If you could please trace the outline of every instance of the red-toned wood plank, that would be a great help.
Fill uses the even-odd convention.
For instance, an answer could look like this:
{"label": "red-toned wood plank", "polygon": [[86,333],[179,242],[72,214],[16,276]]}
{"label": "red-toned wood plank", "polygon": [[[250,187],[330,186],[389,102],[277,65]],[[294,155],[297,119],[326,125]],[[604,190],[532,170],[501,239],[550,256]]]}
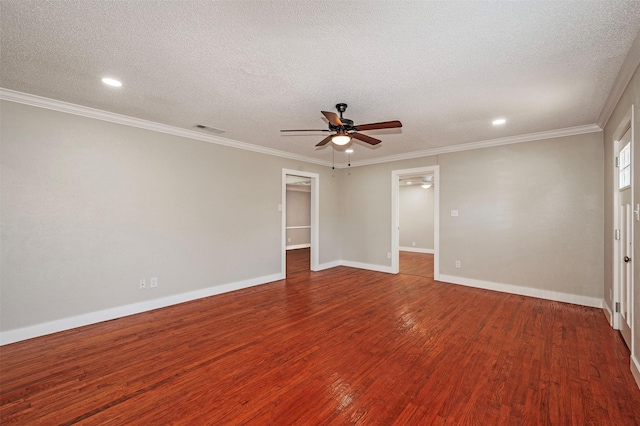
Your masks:
{"label": "red-toned wood plank", "polygon": [[399,272],[405,274],[434,278],[434,255],[432,254],[401,251],[399,253]]}
{"label": "red-toned wood plank", "polygon": [[428,278],[406,274],[392,275],[343,267],[310,273],[308,250],[288,251],[286,280],[0,347],[0,422],[4,424],[102,424],[106,425],[191,424],[570,424],[640,424],[640,393],[629,371],[629,354],[617,332],[609,328],[602,310],[440,283]]}

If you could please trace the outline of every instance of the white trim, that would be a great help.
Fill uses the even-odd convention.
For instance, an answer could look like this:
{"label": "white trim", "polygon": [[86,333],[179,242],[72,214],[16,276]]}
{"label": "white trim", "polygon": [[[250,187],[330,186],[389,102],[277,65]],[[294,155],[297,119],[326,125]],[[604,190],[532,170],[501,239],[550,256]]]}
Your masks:
{"label": "white trim", "polygon": [[341,261],[337,260],[339,261],[334,261],[321,264],[319,264],[316,270],[316,271],[320,271],[333,268],[336,267],[342,266],[341,263]]}
{"label": "white trim", "polygon": [[[613,275],[612,288],[612,303],[614,307],[620,299],[619,293],[620,279],[620,269],[619,265],[620,257],[620,242],[615,239],[615,232],[620,229],[619,210],[619,170],[614,164],[613,171],[613,225],[613,229],[610,230],[609,238],[613,239],[612,262]],[[613,308],[611,325],[613,329],[620,330],[620,320],[619,315]],[[619,140],[613,140],[613,159],[615,160],[619,154],[618,150],[619,144]]]}
{"label": "white trim", "polygon": [[[635,106],[633,103],[630,108],[618,124],[613,134],[614,157],[618,157],[620,148],[619,142],[625,132],[629,129],[631,133],[630,141],[631,145],[631,150],[630,154],[631,158],[631,207],[635,206],[634,181],[634,175],[636,171],[634,167],[635,149],[636,144],[635,135]],[[620,267],[621,263],[620,240],[614,241],[613,260],[613,303],[620,302],[621,298],[620,296],[621,278]],[[631,335],[630,350],[633,355],[636,347],[635,330],[635,283],[633,270],[630,277],[631,294],[630,296],[631,308],[629,313],[630,317],[630,329]],[[619,170],[614,167],[614,187],[613,191],[614,229],[621,229],[620,219]],[[623,319],[621,312],[614,315],[613,328],[621,331]],[[636,232],[635,220],[631,220],[631,248],[633,254],[634,252]]]}
{"label": "white trim", "polygon": [[339,265],[343,266],[380,272],[387,273],[393,273],[391,267],[382,265],[369,264],[342,260]]}
{"label": "white trim", "polygon": [[298,244],[296,245],[290,245],[286,246],[286,250],[293,250],[297,249],[310,248],[311,246],[311,244]]}
{"label": "white trim", "polygon": [[376,272],[391,273],[390,267],[382,265],[378,265],[355,262],[343,260],[334,261],[325,263],[318,265],[317,271],[329,269],[342,266],[374,271]]}
{"label": "white trim", "polygon": [[332,165],[330,162],[274,149],[203,133],[193,130],[185,129],[114,113],[83,106],[6,89],[0,87],[0,99],[61,112],[134,127],[211,143],[284,158],[316,164],[328,167]]}
{"label": "white trim", "polygon": [[[630,127],[631,131],[631,166],[631,202],[632,210],[636,205],[635,190],[636,190],[634,182],[635,180],[636,166],[635,159],[637,143],[635,132],[635,105],[631,104],[631,123]],[[631,302],[630,316],[631,328],[631,351],[632,357],[636,352],[636,345],[637,343],[635,325],[635,315],[636,309],[635,300],[635,274],[632,269],[630,282],[631,290],[630,298]],[[631,218],[631,253],[635,253],[635,247],[637,235],[636,224],[635,226],[636,221]],[[640,38],[640,32],[637,38]]]}
{"label": "white trim", "polygon": [[434,247],[433,251],[434,257],[434,279],[439,280],[439,237],[440,225],[439,216],[440,182],[439,165],[407,169],[393,170],[391,174],[391,240],[391,273],[399,273],[399,224],[400,216],[399,207],[400,203],[399,198],[399,181],[401,176],[405,175],[427,173],[432,173],[434,178],[434,207]]}
{"label": "white trim", "polygon": [[613,329],[614,320],[614,317],[611,309],[608,305],[605,298],[604,300],[603,298],[603,310],[608,322]]}
{"label": "white trim", "polygon": [[[612,259],[613,271],[612,294],[613,298],[612,302],[615,307],[615,303],[620,302],[620,288],[621,284],[620,265],[621,260],[620,245],[620,240],[614,240],[614,234],[615,230],[620,228],[620,206],[619,200],[620,196],[619,183],[619,168],[614,166],[613,169],[613,186],[612,190],[613,198],[613,228],[609,237],[613,239],[613,255]],[[633,114],[634,110],[633,105],[621,120],[613,134],[613,158],[619,157],[619,141],[628,129],[633,127]],[[621,313],[613,313],[612,329],[620,330],[622,325]],[[631,137],[633,140],[633,130]],[[633,183],[633,175],[631,181]]]}
{"label": "white trim", "polygon": [[640,388],[640,361],[632,354],[630,358],[630,369],[638,387]]}
{"label": "white trim", "polygon": [[419,248],[413,247],[401,247],[403,246],[399,247],[399,251],[411,252],[420,253],[430,254],[434,254],[434,249]]}
{"label": "white trim", "polygon": [[[154,131],[260,153],[329,167],[334,165],[331,162],[247,143],[200,132],[176,127],[123,115],[16,91],[0,87],[0,99],[52,110]],[[602,131],[602,127],[595,124],[586,125],[501,138],[467,143],[382,157],[356,162],[335,164],[334,167],[338,169],[390,162],[482,148],[534,141]]]}
{"label": "white trim", "polygon": [[640,31],[632,43],[623,63],[600,113],[598,120],[598,125],[604,129],[614,111],[640,63]]}
{"label": "white trim", "polygon": [[439,281],[471,287],[502,292],[567,303],[570,303],[585,306],[599,308],[603,308],[603,300],[599,298],[577,295],[514,285],[510,284],[505,284],[448,275],[441,275]]}
{"label": "white trim", "polygon": [[[637,143],[635,132],[635,105],[631,104],[631,123],[630,127],[631,131],[631,178],[631,202],[632,210],[636,206],[635,189],[635,173],[637,172],[635,159]],[[635,315],[636,309],[635,300],[635,274],[632,269],[630,278],[631,293],[630,297],[631,303],[630,315],[631,331],[631,351],[632,357],[636,352],[636,344],[638,344],[636,337],[635,322]],[[635,252],[636,237],[637,239],[636,221],[632,218],[630,222],[631,224],[631,249],[632,257]],[[637,38],[640,38],[640,32]]]}
{"label": "white trim", "polygon": [[[546,131],[489,140],[473,142],[448,146],[420,151],[415,151],[407,153],[375,158],[351,163],[351,167],[355,167],[383,163],[425,157],[455,152],[513,144],[538,141],[542,140],[597,132],[601,132],[602,128],[596,124],[586,125],[554,130]],[[346,164],[336,164],[335,168],[347,168]]]}
{"label": "white trim", "polygon": [[295,185],[288,184],[286,189],[287,191],[298,192],[303,192],[308,193],[310,192],[310,188],[309,186]]}
{"label": "white trim", "polygon": [[310,257],[310,267],[311,271],[317,271],[319,263],[319,205],[320,179],[319,174],[290,169],[283,168],[281,174],[282,183],[281,186],[281,239],[281,274],[286,277],[286,253],[287,247],[286,232],[287,228],[286,223],[286,207],[287,175],[299,176],[303,177],[310,178],[311,182],[310,189],[311,193],[310,198],[310,246],[311,250]]}
{"label": "white trim", "polygon": [[11,330],[0,332],[0,345],[4,345],[67,330],[149,311],[220,294],[280,280],[284,278],[281,274],[274,274],[241,281],[219,285],[189,292],[112,308],[48,322]]}

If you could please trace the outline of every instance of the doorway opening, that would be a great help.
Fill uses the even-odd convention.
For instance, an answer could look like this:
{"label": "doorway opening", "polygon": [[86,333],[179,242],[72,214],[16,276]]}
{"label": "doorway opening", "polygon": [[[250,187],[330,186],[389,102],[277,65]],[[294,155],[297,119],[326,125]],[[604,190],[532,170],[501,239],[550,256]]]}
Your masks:
{"label": "doorway opening", "polygon": [[283,278],[286,278],[287,274],[305,271],[316,271],[318,267],[318,222],[319,216],[318,212],[319,206],[319,174],[283,169],[282,174],[282,202],[281,206],[282,214],[282,263],[281,267]]}
{"label": "doorway opening", "polygon": [[392,171],[392,263],[391,268],[393,273],[406,273],[435,279],[439,279],[439,165],[419,168],[398,170]]}

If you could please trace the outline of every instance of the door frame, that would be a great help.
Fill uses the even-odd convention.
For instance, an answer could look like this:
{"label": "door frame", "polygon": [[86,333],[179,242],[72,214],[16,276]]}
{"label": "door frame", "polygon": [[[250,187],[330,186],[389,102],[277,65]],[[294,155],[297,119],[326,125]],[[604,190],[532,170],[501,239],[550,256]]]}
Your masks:
{"label": "door frame", "polygon": [[[635,113],[634,108],[634,104],[620,122],[613,134],[613,140],[614,158],[618,157],[620,146],[620,140],[629,128],[631,132],[630,140],[631,142],[631,186],[629,189],[631,192],[631,205],[633,210],[635,205],[634,192],[634,154],[635,140],[634,117]],[[621,284],[621,270],[622,254],[620,249],[621,239],[614,239],[613,256],[613,279],[612,320],[612,327],[617,330],[621,330],[621,313],[616,311],[616,304],[621,302],[620,298]],[[619,167],[614,167],[613,216],[614,232],[621,229],[620,216],[619,173]],[[631,347],[629,348],[632,355],[634,352],[635,341],[633,337],[635,335],[634,316],[635,305],[634,300],[634,269],[632,266],[630,279],[631,293],[630,297],[631,307],[629,315],[631,320]],[[634,249],[635,230],[634,223],[635,222],[632,218],[630,227],[632,254]]]}
{"label": "door frame", "polygon": [[440,183],[439,165],[407,169],[393,170],[391,176],[392,193],[391,232],[391,273],[395,274],[399,273],[399,227],[400,213],[399,186],[400,178],[405,175],[412,175],[424,173],[431,173],[434,177],[434,276],[434,280],[439,280],[439,205]]}
{"label": "door frame", "polygon": [[311,182],[310,189],[311,193],[310,220],[310,271],[318,271],[319,257],[319,174],[290,169],[282,168],[282,174],[281,203],[280,207],[281,213],[281,274],[283,278],[286,278],[286,205],[286,185],[287,175],[310,178]]}

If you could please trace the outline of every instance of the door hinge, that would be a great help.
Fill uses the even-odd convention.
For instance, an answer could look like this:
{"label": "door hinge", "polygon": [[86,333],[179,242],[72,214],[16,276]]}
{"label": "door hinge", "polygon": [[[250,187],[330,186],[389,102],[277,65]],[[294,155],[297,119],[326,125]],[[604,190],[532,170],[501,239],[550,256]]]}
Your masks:
{"label": "door hinge", "polygon": [[615,313],[620,313],[620,304],[619,302],[615,302]]}
{"label": "door hinge", "polygon": [[615,167],[618,168],[619,168],[619,157],[615,157]]}
{"label": "door hinge", "polygon": [[614,239],[616,240],[620,240],[620,229],[615,229],[614,232]]}

